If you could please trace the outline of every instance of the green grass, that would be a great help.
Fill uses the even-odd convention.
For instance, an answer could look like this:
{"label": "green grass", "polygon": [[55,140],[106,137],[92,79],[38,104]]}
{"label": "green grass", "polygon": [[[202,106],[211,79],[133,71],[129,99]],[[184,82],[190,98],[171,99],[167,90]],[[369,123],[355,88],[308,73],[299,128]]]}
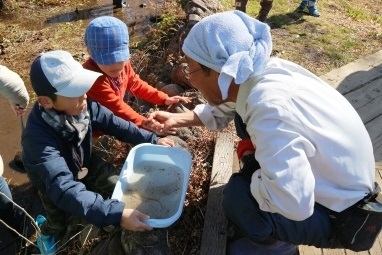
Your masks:
{"label": "green grass", "polygon": [[[275,0],[272,9],[269,14],[267,22],[272,28],[271,32],[273,40],[274,55],[287,59],[309,68],[312,71],[319,75],[323,74],[357,59],[361,57],[375,52],[382,49],[382,13],[380,9],[375,7],[381,4],[380,0],[334,0],[318,1],[317,6],[322,16],[317,18],[302,13],[294,12],[300,3],[300,0]],[[247,7],[247,14],[253,17],[257,16],[260,8],[259,4],[260,0],[249,0]],[[233,10],[233,0],[223,0],[222,5],[224,10]]]}

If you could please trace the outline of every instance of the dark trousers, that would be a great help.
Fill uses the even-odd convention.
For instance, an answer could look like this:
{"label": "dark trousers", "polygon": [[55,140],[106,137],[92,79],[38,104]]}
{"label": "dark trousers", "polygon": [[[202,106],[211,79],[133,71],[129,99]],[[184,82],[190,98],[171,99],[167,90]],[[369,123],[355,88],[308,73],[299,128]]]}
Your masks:
{"label": "dark trousers", "polygon": [[284,217],[277,213],[271,213],[263,211],[259,208],[259,205],[250,192],[250,183],[239,173],[232,176],[225,188],[223,198],[223,208],[226,216],[240,234],[248,238],[254,242],[262,244],[272,244],[271,240],[274,239],[294,244],[311,245],[322,248],[334,248],[341,247],[338,243],[331,238],[332,225],[329,217],[326,211],[326,208],[316,203],[313,215],[302,221],[294,221]]}
{"label": "dark trousers", "polygon": [[[260,244],[271,245],[273,241],[278,240],[298,245],[300,244],[311,245],[323,248],[337,248],[341,247],[337,241],[333,240],[332,235],[332,224],[328,215],[325,207],[316,203],[313,215],[302,221],[293,221],[277,213],[273,213],[262,211],[259,207],[259,205],[250,192],[250,181],[240,172],[231,177],[224,190],[223,197],[223,207],[226,217],[233,225],[240,235],[244,236],[255,242]],[[246,130],[246,126],[238,114],[235,115],[235,123],[237,134],[241,139],[248,139],[249,136]]]}
{"label": "dark trousers", "polygon": [[115,5],[115,8],[122,8],[122,0],[113,0],[113,5]]}
{"label": "dark trousers", "polygon": [[[273,0],[260,0],[260,7],[259,16],[263,16],[266,18],[269,13],[271,9],[273,4]],[[243,12],[246,12],[246,5],[247,7],[248,0],[236,0],[236,10],[239,10]]]}

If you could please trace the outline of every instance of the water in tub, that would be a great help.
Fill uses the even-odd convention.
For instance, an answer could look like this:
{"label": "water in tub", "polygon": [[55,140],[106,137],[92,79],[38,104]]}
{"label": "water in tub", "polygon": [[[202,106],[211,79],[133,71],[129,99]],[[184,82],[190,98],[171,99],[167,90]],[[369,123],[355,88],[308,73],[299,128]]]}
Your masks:
{"label": "water in tub", "polygon": [[128,208],[134,208],[145,214],[149,215],[151,219],[165,219],[173,216],[178,210],[182,193],[181,187],[184,174],[178,166],[167,164],[169,163],[158,162],[152,163],[154,162],[141,162],[135,166],[132,174],[128,178],[128,183],[127,188],[124,192],[122,200],[126,204]]}

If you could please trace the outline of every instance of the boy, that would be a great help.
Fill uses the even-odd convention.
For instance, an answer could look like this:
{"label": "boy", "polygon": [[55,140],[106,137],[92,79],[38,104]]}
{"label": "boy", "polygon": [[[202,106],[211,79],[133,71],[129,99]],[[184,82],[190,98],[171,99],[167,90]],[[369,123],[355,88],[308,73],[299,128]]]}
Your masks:
{"label": "boy", "polygon": [[[151,103],[161,105],[169,105],[180,102],[190,103],[190,99],[186,97],[176,96],[171,97],[149,85],[138,76],[133,69],[129,60],[130,57],[128,45],[129,40],[128,29],[125,23],[116,18],[108,16],[102,16],[91,21],[86,29],[84,38],[90,57],[83,65],[84,68],[94,71],[102,73],[102,76],[98,78],[87,94],[92,99],[100,103],[109,109],[116,115],[126,120],[134,122],[137,126],[152,130],[156,127],[145,126],[145,122],[146,118],[135,111],[124,101],[125,93],[130,93],[136,97]],[[175,132],[168,132],[172,134]]]}
{"label": "boy", "polygon": [[66,216],[73,215],[99,227],[112,225],[135,231],[151,230],[152,229],[141,221],[150,217],[133,209],[128,209],[123,202],[108,198],[112,193],[118,176],[114,169],[106,167],[100,170],[100,163],[97,157],[91,156],[92,141],[91,137],[93,131],[100,131],[113,136],[122,141],[134,144],[145,143],[155,143],[169,146],[173,146],[173,141],[167,138],[158,139],[156,135],[116,116],[106,108],[97,103],[87,99],[86,93],[101,74],[83,68],[68,52],[59,50],[44,53],[35,59],[31,66],[30,77],[33,89],[37,95],[37,100],[30,114],[22,137],[23,159],[26,171],[32,183],[38,190],[47,213],[47,220],[40,215],[37,219],[37,224],[40,225],[42,236],[37,240],[41,251],[43,242],[49,254],[54,252],[54,240],[68,228]]}

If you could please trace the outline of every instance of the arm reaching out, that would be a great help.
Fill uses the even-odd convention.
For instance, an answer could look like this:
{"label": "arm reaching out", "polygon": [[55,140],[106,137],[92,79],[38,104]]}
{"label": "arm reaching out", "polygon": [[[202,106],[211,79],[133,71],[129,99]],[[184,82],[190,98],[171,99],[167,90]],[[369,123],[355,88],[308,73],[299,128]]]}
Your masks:
{"label": "arm reaching out", "polygon": [[26,108],[29,102],[29,96],[23,81],[20,76],[16,73],[9,69],[5,66],[0,65],[0,94],[7,98],[10,102],[12,107],[18,116],[22,116],[25,112],[25,108]]}
{"label": "arm reaching out", "polygon": [[191,99],[188,97],[176,96],[172,96],[174,97],[169,97],[165,100],[165,104],[168,105],[170,105],[181,102],[186,103],[191,103]]}
{"label": "arm reaching out", "polygon": [[199,126],[203,126],[203,124],[197,115],[192,111],[180,113],[172,113],[164,111],[157,111],[152,113],[148,116],[147,121],[157,122],[162,124],[162,128],[161,132],[170,130],[174,128],[181,127]]}

